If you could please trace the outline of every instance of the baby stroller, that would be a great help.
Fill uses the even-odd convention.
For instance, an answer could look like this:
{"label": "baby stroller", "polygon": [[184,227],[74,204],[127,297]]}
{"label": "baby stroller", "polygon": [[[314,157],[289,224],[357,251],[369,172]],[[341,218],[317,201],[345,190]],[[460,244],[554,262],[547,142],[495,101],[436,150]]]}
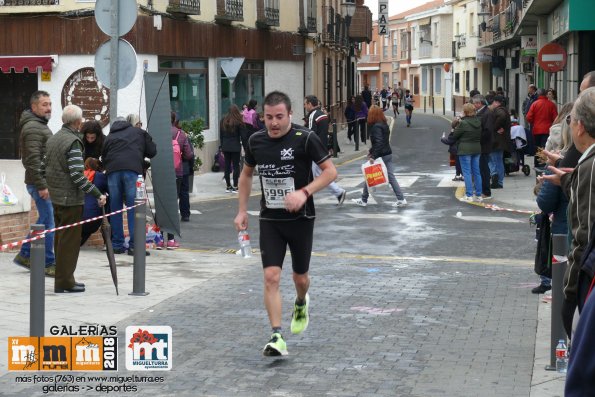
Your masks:
{"label": "baby stroller", "polygon": [[525,148],[527,144],[526,136],[524,128],[518,125],[513,125],[511,128],[511,135],[510,150],[504,152],[504,159],[505,173],[508,175],[513,172],[517,172],[521,169],[525,176],[530,176],[530,167],[524,163]]}

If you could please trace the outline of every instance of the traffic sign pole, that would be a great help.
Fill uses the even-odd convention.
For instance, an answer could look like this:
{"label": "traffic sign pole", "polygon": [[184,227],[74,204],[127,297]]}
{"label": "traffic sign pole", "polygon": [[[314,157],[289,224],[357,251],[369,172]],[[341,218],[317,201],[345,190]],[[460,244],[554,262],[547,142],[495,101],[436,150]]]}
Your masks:
{"label": "traffic sign pole", "polygon": [[111,24],[110,55],[110,123],[113,123],[117,116],[118,112],[118,70],[119,48],[119,11],[118,0],[111,0],[111,16],[110,20]]}

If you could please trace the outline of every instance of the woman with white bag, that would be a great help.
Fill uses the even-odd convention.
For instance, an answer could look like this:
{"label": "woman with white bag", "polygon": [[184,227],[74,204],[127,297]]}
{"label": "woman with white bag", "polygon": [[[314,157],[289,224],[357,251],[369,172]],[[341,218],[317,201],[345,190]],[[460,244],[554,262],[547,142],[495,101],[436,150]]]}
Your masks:
{"label": "woman with white bag", "polygon": [[[369,163],[374,163],[377,158],[381,160],[385,163],[388,180],[397,198],[397,202],[393,203],[393,207],[400,207],[405,206],[407,202],[394,175],[394,168],[392,160],[392,150],[390,144],[390,132],[385,115],[380,107],[373,105],[370,109],[368,115],[369,133],[371,144],[368,155]],[[361,199],[351,199],[356,204],[363,207],[367,206],[367,202],[369,195],[368,184],[366,179]]]}

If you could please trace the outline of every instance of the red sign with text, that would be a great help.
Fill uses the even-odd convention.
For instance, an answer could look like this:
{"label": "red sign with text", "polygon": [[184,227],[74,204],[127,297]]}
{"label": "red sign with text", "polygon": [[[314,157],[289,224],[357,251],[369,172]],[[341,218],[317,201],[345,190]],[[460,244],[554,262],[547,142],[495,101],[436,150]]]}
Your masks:
{"label": "red sign with text", "polygon": [[554,73],[563,70],[566,65],[567,59],[567,53],[565,49],[560,45],[556,43],[549,43],[542,47],[538,54],[538,63],[543,70],[550,73]]}

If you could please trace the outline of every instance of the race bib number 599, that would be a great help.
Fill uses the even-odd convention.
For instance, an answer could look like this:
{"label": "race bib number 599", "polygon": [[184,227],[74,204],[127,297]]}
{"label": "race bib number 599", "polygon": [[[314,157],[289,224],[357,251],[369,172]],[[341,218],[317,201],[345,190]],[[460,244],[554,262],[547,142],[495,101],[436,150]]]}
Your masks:
{"label": "race bib number 599", "polygon": [[273,209],[285,208],[284,202],[285,196],[294,191],[295,191],[294,180],[291,176],[287,178],[263,178],[263,188],[266,207]]}

